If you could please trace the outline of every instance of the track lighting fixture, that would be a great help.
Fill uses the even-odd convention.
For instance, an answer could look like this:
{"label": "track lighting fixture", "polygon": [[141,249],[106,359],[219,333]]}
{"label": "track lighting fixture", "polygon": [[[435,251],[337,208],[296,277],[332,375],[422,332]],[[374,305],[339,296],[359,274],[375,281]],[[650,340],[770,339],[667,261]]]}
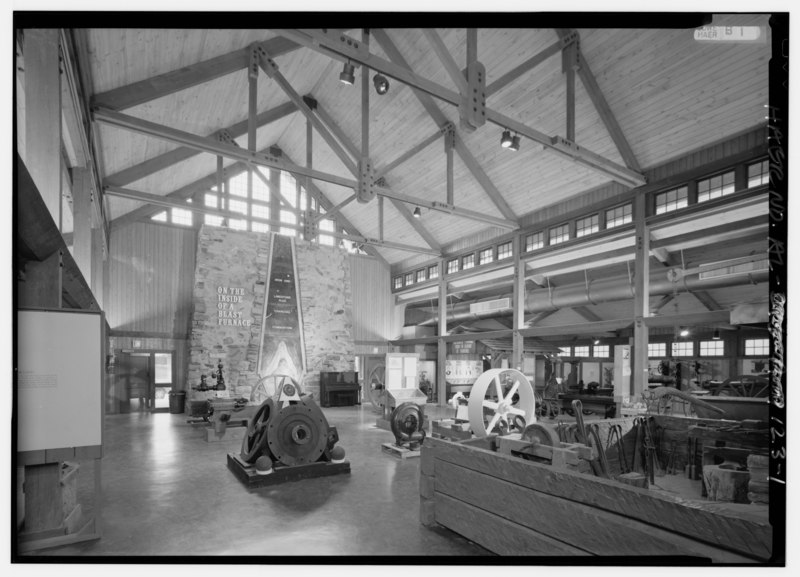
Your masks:
{"label": "track lighting fixture", "polygon": [[349,62],[344,63],[342,71],[339,76],[340,81],[345,84],[349,85],[353,85],[355,80],[354,75],[354,65]]}
{"label": "track lighting fixture", "polygon": [[501,141],[501,146],[504,148],[508,148],[512,145],[513,141],[511,134],[509,130],[504,130],[502,134]]}
{"label": "track lighting fixture", "polygon": [[384,76],[378,73],[373,78],[373,83],[376,91],[378,95],[383,95],[387,93],[389,89],[389,83],[388,79]]}
{"label": "track lighting fixture", "polygon": [[679,335],[682,337],[685,337],[689,335],[689,329],[686,327],[680,327]]}
{"label": "track lighting fixture", "polygon": [[715,329],[713,333],[713,340],[720,340],[720,333],[718,329]]}
{"label": "track lighting fixture", "polygon": [[601,341],[599,340],[601,339],[594,339],[594,345],[599,345]]}
{"label": "track lighting fixture", "polygon": [[512,140],[512,142],[508,148],[514,151],[518,151],[520,147],[520,138],[518,134],[515,134]]}
{"label": "track lighting fixture", "polygon": [[420,207],[416,207],[413,212],[413,216],[418,219],[421,218],[421,211]]}

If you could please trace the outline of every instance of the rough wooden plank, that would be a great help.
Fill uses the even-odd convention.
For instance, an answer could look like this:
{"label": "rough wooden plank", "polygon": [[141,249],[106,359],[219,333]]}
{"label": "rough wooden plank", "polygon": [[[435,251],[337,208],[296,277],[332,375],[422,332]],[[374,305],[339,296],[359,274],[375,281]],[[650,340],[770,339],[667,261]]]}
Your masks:
{"label": "rough wooden plank", "polygon": [[46,463],[45,454],[46,454],[45,450],[37,450],[33,451],[17,452],[17,466],[40,465]]}
{"label": "rough wooden plank", "polygon": [[291,466],[278,466],[273,468],[273,473],[266,475],[258,475],[255,467],[243,461],[238,454],[228,453],[227,458],[227,467],[248,489],[253,489],[271,485],[311,478],[350,473],[350,461],[345,461],[340,463],[326,462],[322,461],[313,463]]}
{"label": "rough wooden plank", "polygon": [[51,463],[59,462],[76,458],[75,457],[75,450],[71,447],[66,448],[50,449],[45,450],[45,456],[46,462]]}
{"label": "rough wooden plank", "polygon": [[433,444],[427,437],[421,448],[421,458],[420,462],[421,474],[425,476],[430,476],[434,475],[435,448],[432,446]]}
{"label": "rough wooden plank", "polygon": [[758,559],[768,559],[772,549],[772,529],[767,521],[759,522],[739,518],[729,512],[712,512],[704,509],[697,503],[688,504],[680,499],[625,486],[614,481],[585,476],[481,449],[433,438],[437,449],[437,471],[440,461],[450,462],[476,471],[501,477],[515,483],[552,495],[571,500],[582,500],[590,497],[593,505],[604,510],[621,514],[648,523],[656,523],[662,528],[684,533],[688,536]]}
{"label": "rough wooden plank", "polygon": [[419,481],[419,489],[420,497],[428,499],[433,498],[434,494],[434,477],[432,476],[421,474]]}
{"label": "rough wooden plank", "polygon": [[62,526],[64,517],[63,512],[60,463],[47,463],[40,465],[27,466],[25,470],[25,531],[33,533],[55,529]]}
{"label": "rough wooden plank", "polygon": [[436,522],[493,552],[501,555],[552,556],[586,556],[587,552],[568,543],[561,542],[525,527],[515,524],[481,509],[458,501],[442,494],[437,494],[434,499]]}
{"label": "rough wooden plank", "polygon": [[436,493],[446,495],[465,503],[481,508],[514,524],[523,526],[563,542],[580,544],[580,548],[594,555],[628,556],[689,555],[712,559],[717,562],[746,562],[747,558],[698,543],[694,539],[655,527],[649,523],[640,522],[618,514],[606,512],[584,503],[541,493],[494,476],[480,473],[448,463],[436,463]]}
{"label": "rough wooden plank", "polygon": [[412,450],[405,447],[400,447],[392,443],[382,443],[382,452],[404,460],[409,458],[420,457],[420,450]]}
{"label": "rough wooden plank", "polygon": [[433,499],[423,499],[420,500],[420,522],[423,526],[430,527],[436,525],[435,516],[435,503]]}

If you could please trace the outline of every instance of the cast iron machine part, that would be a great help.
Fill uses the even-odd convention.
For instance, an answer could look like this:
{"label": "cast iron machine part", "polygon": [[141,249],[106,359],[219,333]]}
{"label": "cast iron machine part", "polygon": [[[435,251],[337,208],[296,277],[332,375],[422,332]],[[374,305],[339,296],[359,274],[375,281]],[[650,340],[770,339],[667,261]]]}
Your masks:
{"label": "cast iron machine part", "polygon": [[365,387],[365,391],[375,411],[382,412],[384,403],[383,394],[385,387],[385,364],[377,364],[369,373]]}
{"label": "cast iron machine part", "polygon": [[[278,408],[279,402],[271,397],[264,401],[256,414],[249,423],[247,432],[243,440],[240,456],[246,463],[255,464],[261,457],[267,457],[272,463],[293,466],[332,460],[332,453],[339,439],[336,428],[330,426],[320,408],[308,395],[297,401],[291,401],[282,408]],[[344,453],[339,446],[339,453]]]}
{"label": "cast iron machine part", "polygon": [[481,374],[473,385],[469,395],[468,410],[470,426],[474,435],[478,437],[485,437],[497,427],[500,432],[506,432],[515,424],[515,417],[522,417],[522,424],[535,423],[535,397],[533,388],[528,380],[521,372],[514,369],[491,369]]}
{"label": "cast iron machine part", "polygon": [[410,450],[417,450],[425,439],[426,433],[423,427],[423,409],[418,405],[411,402],[405,402],[396,407],[392,412],[390,420],[391,429],[395,437],[397,447],[407,445]]}

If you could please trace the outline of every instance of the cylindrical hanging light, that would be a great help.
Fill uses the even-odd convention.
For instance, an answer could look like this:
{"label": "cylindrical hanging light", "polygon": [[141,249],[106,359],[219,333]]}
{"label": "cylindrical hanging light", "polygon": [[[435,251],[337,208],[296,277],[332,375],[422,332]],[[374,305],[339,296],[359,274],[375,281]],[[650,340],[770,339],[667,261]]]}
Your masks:
{"label": "cylindrical hanging light", "polygon": [[341,82],[348,85],[353,85],[355,80],[354,75],[354,65],[349,62],[344,63],[342,71],[339,76]]}
{"label": "cylindrical hanging light", "polygon": [[515,134],[512,140],[512,142],[508,147],[510,150],[517,151],[520,149],[520,138],[518,134]]}
{"label": "cylindrical hanging light", "polygon": [[418,219],[421,217],[421,211],[420,207],[416,207],[413,212],[413,216]]}
{"label": "cylindrical hanging light", "polygon": [[502,134],[501,141],[501,146],[505,148],[509,148],[512,144],[513,140],[511,134],[509,130],[504,130]]}

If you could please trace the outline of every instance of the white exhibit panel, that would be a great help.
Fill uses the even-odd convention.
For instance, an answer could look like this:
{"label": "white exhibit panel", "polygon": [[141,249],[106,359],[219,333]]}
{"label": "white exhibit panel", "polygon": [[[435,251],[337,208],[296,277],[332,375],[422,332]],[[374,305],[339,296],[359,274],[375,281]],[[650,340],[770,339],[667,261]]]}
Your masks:
{"label": "white exhibit panel", "polygon": [[17,451],[21,452],[102,445],[102,372],[103,366],[102,317],[100,313],[42,310],[19,310],[17,314],[18,327],[17,344]]}

